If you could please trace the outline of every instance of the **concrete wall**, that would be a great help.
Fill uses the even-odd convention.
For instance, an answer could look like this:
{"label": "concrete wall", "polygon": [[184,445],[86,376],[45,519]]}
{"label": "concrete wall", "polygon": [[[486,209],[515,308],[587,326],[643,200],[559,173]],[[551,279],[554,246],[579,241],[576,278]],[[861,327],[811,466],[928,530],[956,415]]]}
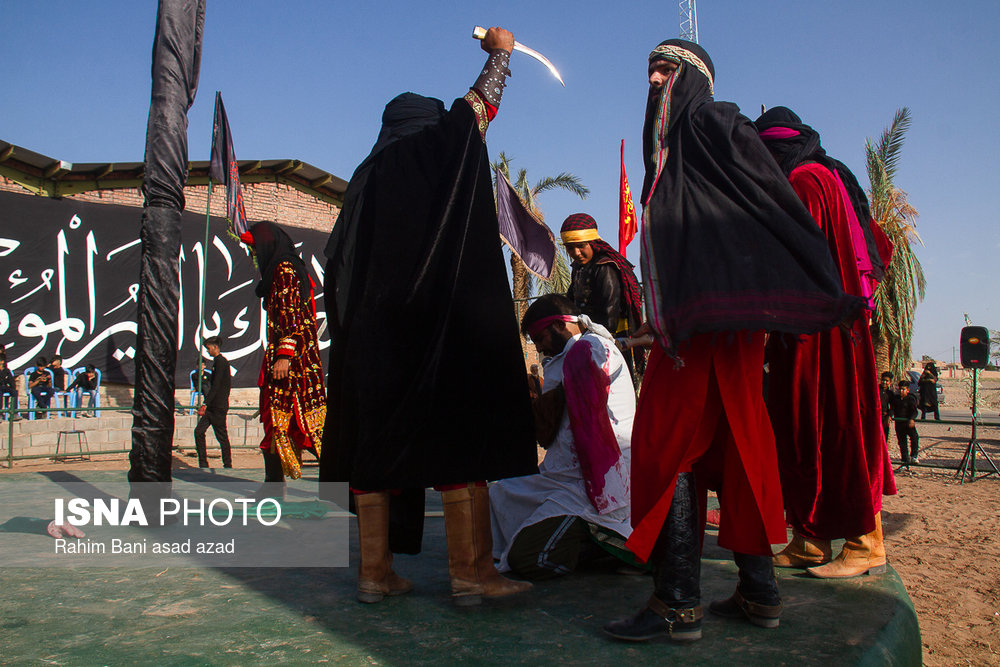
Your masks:
{"label": "concrete wall", "polygon": [[[101,409],[97,418],[67,417],[58,416],[45,419],[30,420],[24,419],[13,424],[13,456],[55,456],[58,443],[60,455],[67,451],[70,455],[79,451],[81,445],[92,453],[128,450],[131,446],[132,415],[127,410]],[[227,421],[230,442],[233,447],[257,446],[264,435],[258,418],[248,419],[252,411],[231,412]],[[194,448],[193,432],[198,416],[176,415],[173,443],[175,447]],[[0,459],[5,459],[9,453],[8,423],[3,420],[0,424]],[[210,428],[206,441],[210,452],[218,448]],[[82,436],[65,432],[82,431]],[[64,432],[60,443],[60,431]]]}

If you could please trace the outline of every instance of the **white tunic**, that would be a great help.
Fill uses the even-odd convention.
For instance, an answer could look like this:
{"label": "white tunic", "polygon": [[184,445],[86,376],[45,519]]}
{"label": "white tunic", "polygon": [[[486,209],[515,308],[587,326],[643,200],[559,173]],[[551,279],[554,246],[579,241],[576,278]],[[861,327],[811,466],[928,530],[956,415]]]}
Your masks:
{"label": "white tunic", "polygon": [[[626,538],[631,534],[630,505],[626,500],[623,506],[604,514],[599,514],[588,496],[574,443],[568,412],[564,411],[558,434],[539,467],[540,474],[501,480],[490,486],[494,558],[500,558],[499,571],[508,571],[507,555],[515,537],[523,528],[554,516],[577,516],[588,522],[613,531]],[[623,357],[611,340],[589,333],[571,337],[562,351],[545,366],[543,393],[556,387],[563,379],[563,364],[568,350],[582,338],[590,343],[593,362],[609,376],[610,382],[607,410],[622,456],[622,469],[630,471],[630,440],[636,405],[634,389],[628,368]]]}

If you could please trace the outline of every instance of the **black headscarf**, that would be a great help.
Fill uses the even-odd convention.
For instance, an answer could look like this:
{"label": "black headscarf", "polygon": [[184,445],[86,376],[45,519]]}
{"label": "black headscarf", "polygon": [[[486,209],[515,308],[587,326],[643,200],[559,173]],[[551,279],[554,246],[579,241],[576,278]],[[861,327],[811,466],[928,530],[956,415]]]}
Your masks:
{"label": "black headscarf", "polygon": [[270,293],[275,271],[279,263],[286,261],[292,264],[299,278],[302,302],[307,304],[312,286],[305,263],[299,256],[290,237],[275,222],[263,221],[254,224],[249,230],[254,242],[254,250],[261,275],[261,280],[255,288],[256,295],[265,301]]}
{"label": "black headscarf", "polygon": [[327,272],[332,274],[326,281],[333,285],[335,294],[326,303],[335,305],[336,309],[331,325],[336,326],[345,321],[347,305],[353,282],[353,272],[348,259],[357,253],[358,223],[362,216],[363,194],[367,186],[376,158],[389,146],[403,138],[417,133],[423,129],[441,122],[446,112],[443,101],[410,92],[405,92],[392,99],[384,108],[380,133],[370,153],[354,172],[345,193],[344,203],[325,248],[325,254],[329,260]]}
{"label": "black headscarf", "polygon": [[663,58],[680,65],[661,90],[650,88],[643,137],[646,172],[643,187],[642,265],[646,292],[647,319],[669,351],[695,334],[714,331],[767,330],[803,334],[826,330],[860,311],[864,300],[845,294],[825,238],[759,138],[753,124],[732,104],[712,101],[714,68],[706,52],[698,44],[673,38],[662,43],[650,56],[650,62]]}
{"label": "black headscarf", "polygon": [[838,174],[847,192],[865,238],[867,251],[872,267],[872,276],[877,282],[883,279],[885,266],[879,252],[870,223],[872,219],[868,199],[853,173],[842,162],[829,156],[822,147],[819,133],[801,121],[800,117],[787,107],[777,106],[766,111],[754,123],[759,133],[774,128],[785,128],[798,132],[797,136],[778,138],[762,137],[765,144],[785,174],[789,176],[796,167],[805,162],[815,162]]}

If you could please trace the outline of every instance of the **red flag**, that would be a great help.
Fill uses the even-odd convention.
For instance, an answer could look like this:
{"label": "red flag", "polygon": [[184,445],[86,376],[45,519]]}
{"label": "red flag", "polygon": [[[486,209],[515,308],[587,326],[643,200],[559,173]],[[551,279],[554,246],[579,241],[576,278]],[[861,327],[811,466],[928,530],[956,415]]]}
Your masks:
{"label": "red flag", "polygon": [[247,222],[237,162],[231,134],[220,92],[217,91],[214,119],[211,155],[209,173],[210,179],[227,185],[227,218],[231,223],[234,236],[238,238],[249,229]]}
{"label": "red flag", "polygon": [[624,162],[624,138],[621,143],[620,199],[619,204],[619,251],[624,257],[628,245],[636,235],[638,228],[638,222],[627,178]]}

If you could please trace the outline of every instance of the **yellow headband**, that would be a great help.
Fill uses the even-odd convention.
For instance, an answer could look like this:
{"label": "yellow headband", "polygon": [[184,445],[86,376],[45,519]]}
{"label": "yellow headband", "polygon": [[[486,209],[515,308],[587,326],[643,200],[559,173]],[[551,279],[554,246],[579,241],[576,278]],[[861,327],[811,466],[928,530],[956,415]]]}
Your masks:
{"label": "yellow headband", "polygon": [[585,229],[583,230],[577,230],[561,232],[561,239],[564,244],[577,243],[602,239],[596,229]]}

